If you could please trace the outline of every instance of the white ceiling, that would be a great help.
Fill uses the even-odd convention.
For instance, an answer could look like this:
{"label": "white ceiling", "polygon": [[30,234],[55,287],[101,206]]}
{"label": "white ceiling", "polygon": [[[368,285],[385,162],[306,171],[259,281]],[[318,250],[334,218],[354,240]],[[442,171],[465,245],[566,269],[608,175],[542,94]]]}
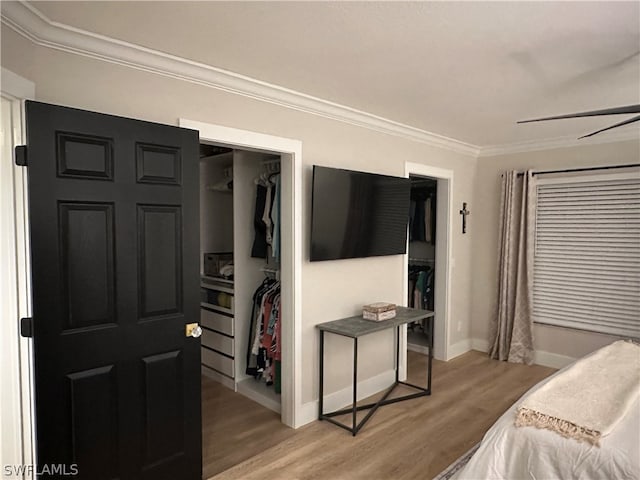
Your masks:
{"label": "white ceiling", "polygon": [[[640,2],[255,2],[46,2],[31,3],[52,20],[252,77],[478,146],[504,145],[564,136],[578,136],[628,118],[619,116],[516,125],[515,120],[640,103]],[[639,123],[622,128],[638,132]]]}

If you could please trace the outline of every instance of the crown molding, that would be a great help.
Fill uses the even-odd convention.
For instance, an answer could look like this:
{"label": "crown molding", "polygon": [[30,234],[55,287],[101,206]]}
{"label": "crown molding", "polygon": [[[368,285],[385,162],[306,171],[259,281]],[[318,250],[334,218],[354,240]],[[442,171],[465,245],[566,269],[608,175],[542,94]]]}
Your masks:
{"label": "crown molding", "polygon": [[407,139],[476,158],[480,150],[477,146],[436,134],[343,105],[215,67],[84,30],[50,20],[34,7],[25,2],[2,2],[2,23],[37,45],[108,62],[201,85],[330,119]]}
{"label": "crown molding", "polygon": [[636,140],[640,140],[637,129],[623,129],[580,140],[572,136],[559,137],[508,144],[481,147],[437,134],[343,105],[215,67],[84,30],[50,20],[28,2],[2,2],[2,23],[37,45],[116,64],[216,89],[371,130],[477,158],[528,152]]}
{"label": "crown molding", "polygon": [[596,145],[601,144],[629,141],[640,141],[640,135],[637,128],[630,128],[599,134],[598,136],[590,137],[578,140],[575,136],[567,136],[543,139],[511,144],[489,146],[480,148],[478,157],[480,158],[536,151]]}

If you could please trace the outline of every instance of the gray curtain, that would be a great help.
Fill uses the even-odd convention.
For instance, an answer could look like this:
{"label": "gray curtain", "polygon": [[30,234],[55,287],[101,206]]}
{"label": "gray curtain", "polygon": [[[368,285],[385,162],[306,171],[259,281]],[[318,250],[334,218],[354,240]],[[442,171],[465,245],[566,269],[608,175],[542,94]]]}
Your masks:
{"label": "gray curtain", "polygon": [[498,271],[498,285],[497,304],[491,327],[491,343],[490,354],[491,358],[517,363],[531,364],[533,360],[532,303],[535,214],[535,180],[530,170],[518,178],[516,170],[503,173],[501,190]]}

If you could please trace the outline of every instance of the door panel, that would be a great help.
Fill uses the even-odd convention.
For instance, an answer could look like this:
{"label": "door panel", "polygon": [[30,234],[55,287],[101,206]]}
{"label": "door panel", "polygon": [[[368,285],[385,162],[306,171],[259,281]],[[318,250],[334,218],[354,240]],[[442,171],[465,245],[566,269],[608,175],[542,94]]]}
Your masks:
{"label": "door panel", "polygon": [[71,401],[71,417],[72,427],[71,432],[72,454],[73,461],[83,466],[81,474],[87,477],[96,478],[118,478],[118,437],[116,375],[114,364],[107,366],[67,375]]}
{"label": "door panel", "polygon": [[70,329],[115,323],[115,253],[113,203],[94,203],[58,202],[59,230],[62,278],[62,298],[66,307],[63,313],[66,330]]}
{"label": "door panel", "polygon": [[56,146],[57,154],[58,176],[63,177],[89,178],[113,181],[113,139],[65,132],[56,132]]}
{"label": "door panel", "polygon": [[182,389],[180,372],[182,368],[182,358],[180,350],[143,358],[145,369],[145,440],[144,445],[145,455],[144,462],[146,467],[163,462],[176,456],[184,454],[184,440],[182,432],[182,425],[184,421],[184,409],[182,396],[178,394]]}
{"label": "door panel", "polygon": [[136,157],[137,179],[139,183],[149,183],[170,184],[180,185],[181,181],[181,160],[180,151],[175,148],[164,146],[138,143],[136,149]]}
{"label": "door panel", "polygon": [[182,312],[181,297],[182,262],[181,255],[182,250],[181,211],[179,206],[138,205],[138,229],[140,242],[138,255],[141,260],[139,264],[139,278],[141,282],[141,303],[140,308],[141,318],[151,318],[163,315],[178,314]]}
{"label": "door panel", "polygon": [[199,321],[199,271],[198,136],[196,131],[27,101],[28,169],[31,232],[37,451],[39,465],[78,463],[78,478],[95,479],[173,478],[197,479],[201,478],[200,339],[184,337],[184,324]]}

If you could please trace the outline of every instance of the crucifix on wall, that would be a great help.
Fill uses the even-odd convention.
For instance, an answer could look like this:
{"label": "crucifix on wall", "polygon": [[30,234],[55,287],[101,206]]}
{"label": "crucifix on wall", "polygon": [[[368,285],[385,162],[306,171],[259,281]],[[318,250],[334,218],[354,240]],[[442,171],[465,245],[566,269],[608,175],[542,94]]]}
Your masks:
{"label": "crucifix on wall", "polygon": [[459,212],[462,216],[462,234],[466,233],[466,218],[471,212],[467,210],[467,203],[463,202],[462,208]]}

